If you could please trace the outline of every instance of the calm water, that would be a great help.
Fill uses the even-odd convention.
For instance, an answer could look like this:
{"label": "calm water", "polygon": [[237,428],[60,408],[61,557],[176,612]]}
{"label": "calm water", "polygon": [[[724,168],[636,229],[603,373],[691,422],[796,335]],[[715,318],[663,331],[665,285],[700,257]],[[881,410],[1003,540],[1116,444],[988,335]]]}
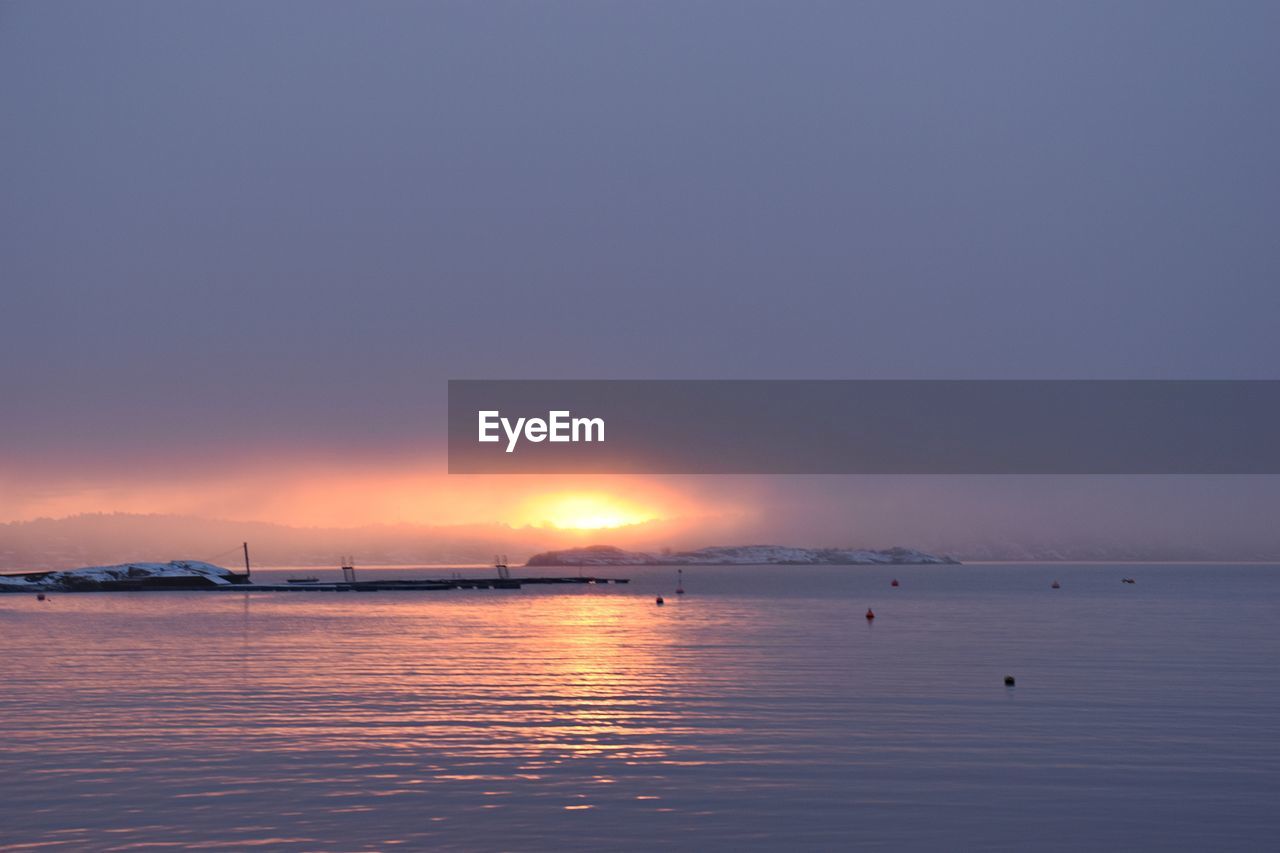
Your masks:
{"label": "calm water", "polygon": [[107,850],[173,846],[325,850],[408,849],[800,848],[1253,850],[1276,849],[1280,810],[1280,566],[970,566],[959,567],[699,568],[685,570],[686,597],[674,597],[674,569],[608,570],[634,579],[630,586],[432,593],[312,594],[173,593],[0,596],[0,710],[6,728],[0,758],[0,845]]}

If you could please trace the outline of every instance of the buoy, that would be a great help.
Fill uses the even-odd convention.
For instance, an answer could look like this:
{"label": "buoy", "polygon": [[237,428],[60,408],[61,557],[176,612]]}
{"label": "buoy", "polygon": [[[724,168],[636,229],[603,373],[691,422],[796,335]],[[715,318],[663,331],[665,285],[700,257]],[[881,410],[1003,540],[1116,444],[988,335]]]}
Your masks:
{"label": "buoy", "polygon": [[866,618],[869,622],[875,618],[875,614],[871,608],[868,608],[865,619]]}
{"label": "buoy", "polygon": [[899,582],[896,578],[891,581],[891,587],[892,587],[896,588],[900,586]]}
{"label": "buoy", "polygon": [[1056,589],[1062,588],[1061,587],[1060,583],[1056,580],[1051,583],[1051,588]]}
{"label": "buoy", "polygon": [[682,568],[678,572],[678,583],[676,591],[677,595],[683,595],[685,592],[682,582]]}
{"label": "buoy", "polygon": [[37,600],[40,601],[45,601],[47,596],[43,593],[38,593],[37,596]]}
{"label": "buoy", "polygon": [[664,600],[662,596],[658,596],[655,601],[656,605],[661,606],[665,604]]}
{"label": "buoy", "polygon": [[1004,678],[1004,684],[1010,687],[1015,686],[1015,678],[1011,675],[1006,675]]}

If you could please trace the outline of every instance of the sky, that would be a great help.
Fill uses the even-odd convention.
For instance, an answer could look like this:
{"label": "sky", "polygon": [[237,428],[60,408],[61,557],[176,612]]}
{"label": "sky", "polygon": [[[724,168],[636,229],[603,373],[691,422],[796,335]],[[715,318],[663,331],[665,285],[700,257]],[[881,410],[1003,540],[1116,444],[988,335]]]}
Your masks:
{"label": "sky", "polygon": [[1156,536],[1170,524],[1198,523],[1204,536],[1260,534],[1280,497],[1275,479],[889,481],[868,478],[668,479],[538,484],[444,475],[445,383],[450,378],[1279,378],[1280,140],[1279,5],[1264,2],[650,3],[0,2],[0,520],[116,509],[311,523],[509,521],[536,519],[540,492],[608,494],[634,516],[720,512],[774,520],[775,535],[837,539],[860,507],[859,537],[894,524],[906,537],[945,525],[1016,526],[1032,506],[1084,537],[1115,521]]}

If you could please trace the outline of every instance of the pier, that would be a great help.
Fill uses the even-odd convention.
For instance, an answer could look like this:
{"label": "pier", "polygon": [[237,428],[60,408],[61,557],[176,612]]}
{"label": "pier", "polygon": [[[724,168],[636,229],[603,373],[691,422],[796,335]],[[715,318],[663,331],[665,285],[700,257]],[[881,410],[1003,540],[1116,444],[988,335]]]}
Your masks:
{"label": "pier", "polygon": [[628,584],[629,578],[572,577],[547,577],[509,578],[494,577],[487,578],[405,579],[300,583],[247,583],[197,588],[202,590],[228,592],[375,592],[434,591],[458,589],[519,589],[526,585],[571,584],[586,585]]}
{"label": "pier", "polygon": [[[228,577],[210,578],[206,576],[72,579],[52,584],[0,584],[0,593],[162,592],[401,592],[463,590],[517,590],[527,585],[544,585],[565,584],[588,585],[628,584],[630,579],[580,576],[568,577],[460,577],[444,578],[322,581],[312,582],[254,582],[245,575],[233,574]],[[40,579],[49,573],[34,573],[35,578]],[[0,576],[4,578],[25,576]]]}

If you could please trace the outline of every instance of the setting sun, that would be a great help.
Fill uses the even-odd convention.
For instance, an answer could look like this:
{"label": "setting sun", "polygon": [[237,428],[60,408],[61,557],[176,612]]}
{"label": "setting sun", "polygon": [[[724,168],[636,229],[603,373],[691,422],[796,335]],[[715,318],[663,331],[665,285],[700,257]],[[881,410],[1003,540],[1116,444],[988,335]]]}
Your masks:
{"label": "setting sun", "polygon": [[621,527],[661,519],[660,514],[607,494],[574,492],[542,496],[529,500],[522,513],[525,523],[568,529],[597,529]]}

